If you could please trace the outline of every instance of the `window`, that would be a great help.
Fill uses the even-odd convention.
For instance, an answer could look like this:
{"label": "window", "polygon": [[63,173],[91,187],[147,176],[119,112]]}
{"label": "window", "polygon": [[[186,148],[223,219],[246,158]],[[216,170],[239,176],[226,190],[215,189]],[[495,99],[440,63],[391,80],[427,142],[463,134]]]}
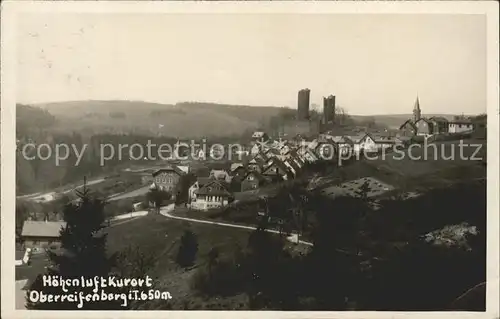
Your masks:
{"label": "window", "polygon": [[249,181],[252,181],[256,178],[252,175],[249,175],[248,178]]}

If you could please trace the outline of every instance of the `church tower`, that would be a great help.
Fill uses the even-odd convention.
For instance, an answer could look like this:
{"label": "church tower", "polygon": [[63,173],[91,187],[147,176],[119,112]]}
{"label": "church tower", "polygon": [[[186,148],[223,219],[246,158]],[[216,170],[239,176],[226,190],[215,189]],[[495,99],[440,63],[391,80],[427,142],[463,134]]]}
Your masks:
{"label": "church tower", "polygon": [[421,111],[419,101],[418,94],[414,105],[413,114],[413,118],[414,122],[418,121],[421,117]]}

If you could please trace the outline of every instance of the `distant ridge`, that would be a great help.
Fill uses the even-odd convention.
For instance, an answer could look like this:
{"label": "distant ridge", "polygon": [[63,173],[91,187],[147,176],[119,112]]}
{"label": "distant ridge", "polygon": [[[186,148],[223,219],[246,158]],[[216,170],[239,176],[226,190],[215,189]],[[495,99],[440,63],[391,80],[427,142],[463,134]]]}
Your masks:
{"label": "distant ridge", "polygon": [[[294,109],[276,106],[259,106],[224,104],[220,103],[184,101],[173,104],[167,104],[130,100],[91,100],[87,101],[74,101],[30,104],[34,107],[44,109],[57,118],[57,124],[54,129],[65,131],[79,131],[84,130],[95,133],[102,132],[111,133],[136,132],[134,133],[185,137],[216,136],[220,137],[239,136],[246,132],[265,127],[270,119],[284,111],[294,112]],[[398,128],[406,119],[411,118],[412,114],[388,114],[386,115],[350,115],[355,120],[362,121],[368,119],[373,119],[378,123],[384,124],[392,128]],[[444,114],[424,114],[422,116],[441,116],[451,119],[454,115]]]}

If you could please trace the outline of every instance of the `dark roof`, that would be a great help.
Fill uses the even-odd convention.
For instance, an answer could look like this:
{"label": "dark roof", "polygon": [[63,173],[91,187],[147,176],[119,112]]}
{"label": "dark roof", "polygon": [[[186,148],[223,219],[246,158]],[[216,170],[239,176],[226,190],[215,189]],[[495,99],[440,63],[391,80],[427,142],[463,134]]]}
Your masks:
{"label": "dark roof", "polygon": [[232,163],[231,166],[231,172],[233,172],[239,168],[244,168],[244,165],[241,163]]}
{"label": "dark roof", "polygon": [[258,159],[260,158],[264,160],[265,161],[266,161],[270,158],[266,155],[266,152],[260,152],[254,156],[254,159]]}
{"label": "dark roof", "polygon": [[258,157],[255,157],[249,161],[249,165],[254,159],[256,163],[256,164],[260,166],[260,167],[264,167],[266,163],[267,162],[262,159]]}
{"label": "dark roof", "polygon": [[219,170],[213,169],[212,171],[211,169],[210,176],[212,176],[218,178],[225,178],[230,175],[229,174],[226,170]]}
{"label": "dark roof", "polygon": [[198,177],[208,177],[210,176],[210,172],[211,170],[207,167],[198,167],[200,168],[193,169],[193,173]]}
{"label": "dark roof", "polygon": [[413,130],[417,130],[416,129],[415,125],[411,119],[409,119],[403,123],[400,127],[399,129],[401,130],[404,127],[408,124],[410,125]]}
{"label": "dark roof", "polygon": [[250,175],[254,175],[260,182],[265,181],[269,181],[269,179],[258,172],[256,171],[249,171],[244,175],[244,179],[245,179]]}
{"label": "dark roof", "polygon": [[293,154],[292,152],[292,156],[291,158],[296,160],[303,164],[305,164],[305,162],[302,158],[298,153],[296,150]]}
{"label": "dark roof", "polygon": [[214,180],[213,178],[207,177],[198,177],[197,180],[199,187],[201,187]]}
{"label": "dark roof", "polygon": [[290,158],[286,160],[295,171],[297,174],[301,168],[300,168],[292,158]]}
{"label": "dark roof", "polygon": [[288,167],[280,160],[277,158],[274,158],[270,159],[266,167],[264,168],[262,173],[265,174],[266,171],[271,167],[275,165],[276,166],[283,171],[288,173],[289,171]]}
{"label": "dark roof", "polygon": [[169,166],[156,170],[158,171],[153,172],[152,176],[155,176],[163,172],[172,171],[176,173],[181,176],[185,174],[185,172],[176,166],[174,165],[169,165]]}
{"label": "dark roof", "polygon": [[62,228],[66,226],[66,223],[61,221],[25,221],[23,225],[21,236],[24,237],[51,237],[56,238],[60,237],[60,232]]}
{"label": "dark roof", "polygon": [[[227,182],[218,180],[212,180],[212,181],[206,184],[197,191],[196,190],[196,194],[201,195],[226,196],[230,196],[232,194],[229,190],[230,185]],[[220,185],[222,189],[221,190],[209,189],[213,186],[211,185]]]}
{"label": "dark roof", "polygon": [[420,118],[419,120],[415,121],[414,125],[416,125],[417,122],[423,121],[429,124],[432,124],[431,120],[430,120],[426,118]]}

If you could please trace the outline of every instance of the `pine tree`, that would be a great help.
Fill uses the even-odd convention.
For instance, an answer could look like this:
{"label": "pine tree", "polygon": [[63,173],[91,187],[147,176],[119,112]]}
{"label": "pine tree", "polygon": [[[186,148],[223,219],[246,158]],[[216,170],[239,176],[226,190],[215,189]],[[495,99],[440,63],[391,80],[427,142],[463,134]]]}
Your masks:
{"label": "pine tree", "polygon": [[198,244],[197,237],[195,233],[194,234],[190,229],[186,230],[181,238],[181,242],[179,248],[176,258],[176,261],[181,267],[186,268],[194,265],[196,259],[196,255],[198,250]]}
{"label": "pine tree", "polygon": [[155,208],[157,214],[159,214],[161,206],[162,205],[164,201],[170,200],[172,196],[169,192],[161,190],[155,187],[155,188],[150,189],[150,190],[147,194],[147,199],[154,204]]}
{"label": "pine tree", "polygon": [[[103,232],[105,218],[104,213],[104,201],[91,195],[84,184],[83,190],[76,193],[79,198],[79,203],[68,203],[63,210],[65,225],[60,232],[61,245],[59,250],[47,252],[50,263],[44,275],[58,276],[64,279],[78,279],[82,278],[92,279],[96,276],[106,278],[112,274],[113,258],[108,257],[106,253],[106,236]],[[61,287],[48,287],[43,285],[42,275],[39,275],[32,284],[27,294],[27,309],[62,310],[98,310],[125,309],[121,305],[123,301],[96,301],[84,302],[82,308],[78,308],[78,299],[73,302],[69,301],[44,303],[39,301],[37,302],[30,299],[30,294],[33,290],[47,294],[74,295],[81,293],[92,293],[93,286],[89,288],[75,287],[66,287],[70,291],[64,292]],[[103,288],[108,293],[121,293],[119,288]]]}

